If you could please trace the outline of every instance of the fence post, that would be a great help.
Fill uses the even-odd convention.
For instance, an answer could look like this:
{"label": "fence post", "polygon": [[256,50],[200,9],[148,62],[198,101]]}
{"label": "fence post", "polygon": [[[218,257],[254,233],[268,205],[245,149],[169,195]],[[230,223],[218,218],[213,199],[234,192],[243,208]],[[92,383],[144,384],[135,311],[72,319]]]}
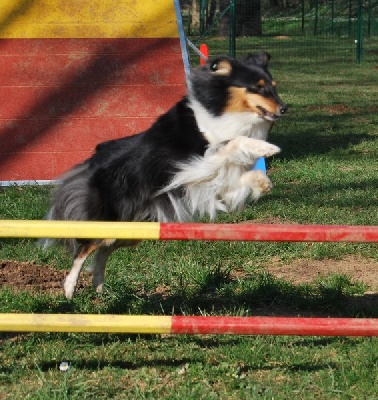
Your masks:
{"label": "fence post", "polygon": [[207,0],[201,0],[200,3],[200,34],[203,35],[206,29],[206,24],[207,4]]}
{"label": "fence post", "polygon": [[335,7],[334,0],[332,0],[331,5],[331,32],[332,36],[334,32],[334,25],[335,11]]}
{"label": "fence post", "polygon": [[356,61],[359,65],[360,64],[362,60],[362,51],[363,31],[363,6],[362,1],[364,0],[358,0],[357,21],[357,36],[356,57]]}
{"label": "fence post", "polygon": [[318,22],[318,0],[315,0],[315,9],[314,26],[314,36],[317,36]]}
{"label": "fence post", "polygon": [[370,37],[371,31],[371,0],[368,0],[368,6],[367,4],[368,9],[367,22],[367,36]]}
{"label": "fence post", "polygon": [[230,5],[229,11],[230,13],[230,22],[229,43],[229,54],[231,57],[235,57],[236,55],[235,25],[236,25],[235,4],[235,0],[231,0]]}

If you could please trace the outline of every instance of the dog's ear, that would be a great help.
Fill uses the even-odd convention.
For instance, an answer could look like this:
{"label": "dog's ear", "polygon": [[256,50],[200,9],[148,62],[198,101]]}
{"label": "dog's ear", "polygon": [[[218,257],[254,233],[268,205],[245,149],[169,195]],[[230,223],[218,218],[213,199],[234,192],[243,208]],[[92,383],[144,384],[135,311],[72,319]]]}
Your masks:
{"label": "dog's ear", "polygon": [[230,60],[226,58],[219,58],[209,62],[209,68],[210,72],[214,75],[221,76],[228,76],[231,74],[232,70],[232,66]]}
{"label": "dog's ear", "polygon": [[264,69],[266,69],[268,65],[268,63],[271,57],[270,54],[264,51],[262,51],[256,54],[254,54],[249,53],[241,60],[244,64],[251,65],[256,65]]}

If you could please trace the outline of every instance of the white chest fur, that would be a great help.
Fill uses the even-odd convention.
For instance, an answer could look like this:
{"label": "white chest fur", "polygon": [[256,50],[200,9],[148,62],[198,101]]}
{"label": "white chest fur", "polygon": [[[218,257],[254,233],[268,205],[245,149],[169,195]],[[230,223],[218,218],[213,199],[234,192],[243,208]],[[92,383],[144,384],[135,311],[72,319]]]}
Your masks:
{"label": "white chest fur", "polygon": [[238,136],[244,136],[259,139],[266,140],[272,123],[266,120],[254,113],[248,112],[229,112],[218,116],[214,116],[207,111],[199,102],[192,100],[190,106],[194,112],[199,129],[204,135],[211,145],[231,140]]}

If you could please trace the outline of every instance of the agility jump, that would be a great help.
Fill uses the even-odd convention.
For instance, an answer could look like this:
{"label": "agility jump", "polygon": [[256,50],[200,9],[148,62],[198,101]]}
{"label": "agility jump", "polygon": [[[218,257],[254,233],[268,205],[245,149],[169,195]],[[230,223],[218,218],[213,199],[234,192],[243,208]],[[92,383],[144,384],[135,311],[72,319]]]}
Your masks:
{"label": "agility jump", "polygon": [[[378,319],[348,318],[303,318],[281,317],[243,317],[151,316],[41,314],[0,314],[0,331],[9,332],[75,332],[155,334],[234,334],[257,335],[304,335],[335,336],[378,336]],[[300,241],[329,242],[378,242],[378,226],[285,225],[243,224],[210,224],[142,223],[41,221],[27,221],[5,220],[0,222],[0,237],[22,237],[35,238],[48,236],[56,238],[85,237],[164,240],[224,240],[257,241]]]}

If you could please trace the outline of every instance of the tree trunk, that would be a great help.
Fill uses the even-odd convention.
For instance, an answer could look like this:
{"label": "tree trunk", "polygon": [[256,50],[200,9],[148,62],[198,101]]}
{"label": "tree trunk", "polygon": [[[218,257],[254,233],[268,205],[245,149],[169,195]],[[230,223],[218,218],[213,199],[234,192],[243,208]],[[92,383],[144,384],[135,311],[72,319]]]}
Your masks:
{"label": "tree trunk", "polygon": [[261,0],[237,0],[236,3],[235,14],[236,12],[236,36],[262,36],[261,4]]}
{"label": "tree trunk", "polygon": [[[235,36],[262,36],[261,4],[261,0],[236,0],[235,7],[236,29]],[[228,11],[223,17],[220,22],[219,32],[220,36],[228,36],[230,29],[230,16]],[[219,0],[219,7],[220,13],[229,6],[229,0]]]}

